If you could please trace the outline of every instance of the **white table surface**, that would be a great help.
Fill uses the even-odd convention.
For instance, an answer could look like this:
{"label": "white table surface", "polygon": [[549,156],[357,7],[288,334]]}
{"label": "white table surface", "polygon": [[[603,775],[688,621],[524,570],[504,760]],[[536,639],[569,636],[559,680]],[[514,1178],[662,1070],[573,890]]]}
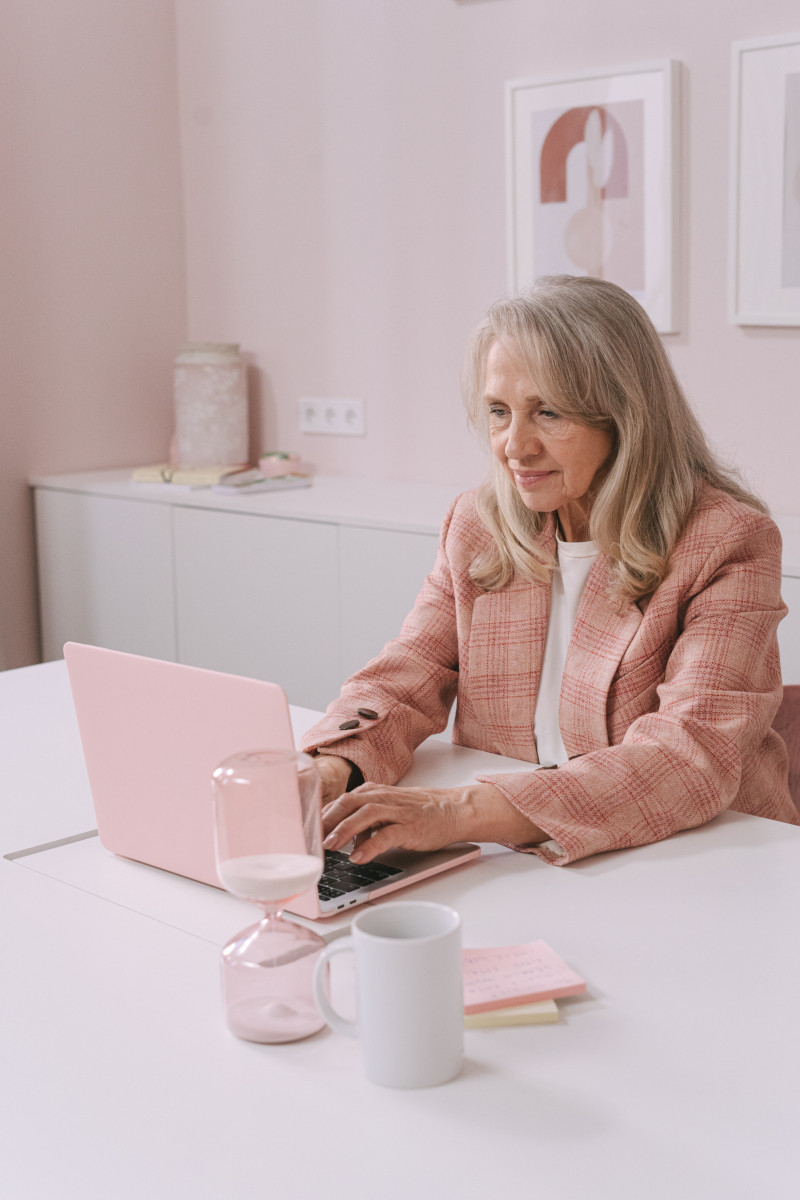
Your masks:
{"label": "white table surface", "polygon": [[[5,956],[0,1001],[1,1064],[0,1192],[12,1200],[242,1197],[348,1197],[367,1185],[382,1197],[525,1197],[633,1200],[787,1200],[800,1192],[800,1040],[796,1028],[800,987],[800,829],[730,813],[706,827],[663,842],[557,869],[497,847],[477,864],[415,888],[417,896],[453,903],[463,915],[465,945],[511,943],[543,936],[588,982],[590,995],[560,1002],[562,1020],[553,1026],[467,1031],[465,1071],[455,1082],[429,1091],[395,1092],[369,1085],[361,1075],[357,1044],[326,1031],[292,1046],[257,1046],[234,1039],[222,1025],[218,979],[219,942],[240,924],[230,897],[178,879],[184,918],[159,910],[141,869],[126,902],[92,892],[91,871],[66,881],[42,870],[46,859],[87,863],[96,839],[0,863],[0,927]],[[79,784],[63,776],[70,736],[55,729],[54,772],[22,777],[23,790],[4,794],[3,807],[52,805],[61,790],[81,817]],[[33,667],[24,687],[48,689],[53,677]],[[31,706],[15,708],[21,729]]]}
{"label": "white table surface", "polygon": [[96,824],[64,660],[31,667],[0,672],[0,761],[2,773],[2,800],[0,804],[0,855],[26,847],[68,837],[95,828]]}

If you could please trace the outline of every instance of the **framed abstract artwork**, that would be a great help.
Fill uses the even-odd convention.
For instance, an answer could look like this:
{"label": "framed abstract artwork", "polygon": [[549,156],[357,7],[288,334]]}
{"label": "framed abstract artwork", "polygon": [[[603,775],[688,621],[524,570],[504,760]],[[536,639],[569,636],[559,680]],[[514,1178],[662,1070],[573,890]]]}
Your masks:
{"label": "framed abstract artwork", "polygon": [[746,325],[800,325],[800,34],[737,42],[733,44],[732,85],[729,292],[729,315],[731,322]]}
{"label": "framed abstract artwork", "polygon": [[562,78],[512,81],[506,84],[506,131],[509,288],[515,293],[541,275],[570,274],[597,276],[619,284],[641,302],[660,332],[677,332],[675,265],[678,168],[678,115],[680,63],[670,60],[625,68],[590,71]]}

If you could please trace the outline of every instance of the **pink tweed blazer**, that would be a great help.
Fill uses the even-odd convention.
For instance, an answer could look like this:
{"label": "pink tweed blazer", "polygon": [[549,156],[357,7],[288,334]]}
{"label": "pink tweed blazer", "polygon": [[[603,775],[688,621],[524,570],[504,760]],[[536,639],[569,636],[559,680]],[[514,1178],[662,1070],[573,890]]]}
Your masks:
{"label": "pink tweed blazer", "polygon": [[[609,561],[599,554],[588,577],[568,651],[560,698],[559,721],[569,762],[554,770],[483,776],[547,833],[555,844],[519,848],[561,865],[592,854],[656,841],[703,823],[727,808],[800,824],[788,791],[786,747],[770,726],[783,695],[776,629],[786,610],[780,595],[781,547],[779,531],[768,517],[708,488],[675,549],[667,577],[646,603],[617,606],[609,600]],[[536,763],[533,721],[549,616],[551,586],[518,579],[497,592],[484,592],[471,581],[468,568],[491,537],[476,514],[474,492],[458,497],[443,525],[437,561],[397,639],[344,685],[340,696],[304,740],[305,749],[326,748],[355,762],[369,781],[395,783],[408,771],[415,746],[445,727],[452,702],[457,697],[454,742]],[[347,736],[338,727],[365,705],[380,714]],[[552,517],[542,533],[543,544],[555,545]]]}

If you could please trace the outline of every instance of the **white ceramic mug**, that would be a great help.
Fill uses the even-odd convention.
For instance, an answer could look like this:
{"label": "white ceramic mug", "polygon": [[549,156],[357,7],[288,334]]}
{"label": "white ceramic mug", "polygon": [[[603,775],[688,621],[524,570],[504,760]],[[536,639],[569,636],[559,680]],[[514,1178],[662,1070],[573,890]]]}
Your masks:
{"label": "white ceramic mug", "polygon": [[[367,1078],[387,1087],[410,1088],[431,1086],[447,1082],[458,1074],[462,1066],[464,1022],[460,915],[448,906],[424,902],[394,902],[366,910],[353,919],[351,936],[334,941],[324,949],[315,967],[314,994],[320,1011],[332,1029],[360,1039]],[[333,1010],[326,993],[326,964],[332,957],[347,952],[355,954],[357,1022],[346,1020]]]}

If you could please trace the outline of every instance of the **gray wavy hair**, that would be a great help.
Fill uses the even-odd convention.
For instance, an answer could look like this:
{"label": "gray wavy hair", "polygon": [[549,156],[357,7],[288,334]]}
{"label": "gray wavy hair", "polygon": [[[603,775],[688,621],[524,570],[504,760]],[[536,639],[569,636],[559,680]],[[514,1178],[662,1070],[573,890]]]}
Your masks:
{"label": "gray wavy hair", "polygon": [[[468,343],[462,378],[463,397],[471,423],[488,442],[488,407],[484,400],[486,361],[495,341],[521,360],[548,406],[564,417],[610,433],[613,445],[609,467],[594,496],[590,517],[590,536],[613,562],[619,599],[637,600],[652,593],[664,578],[672,552],[697,500],[699,488],[704,482],[763,512],[767,506],[748,490],[735,471],[722,464],[713,453],[679,383],[658,334],[641,306],[622,287],[596,278],[565,276],[543,277],[521,295],[494,303]],[[554,563],[536,542],[547,515],[527,510],[503,465],[493,459],[491,475],[479,493],[478,509],[493,538],[493,547],[473,564],[472,579],[487,591],[505,586],[516,573],[531,580],[548,581]]]}

